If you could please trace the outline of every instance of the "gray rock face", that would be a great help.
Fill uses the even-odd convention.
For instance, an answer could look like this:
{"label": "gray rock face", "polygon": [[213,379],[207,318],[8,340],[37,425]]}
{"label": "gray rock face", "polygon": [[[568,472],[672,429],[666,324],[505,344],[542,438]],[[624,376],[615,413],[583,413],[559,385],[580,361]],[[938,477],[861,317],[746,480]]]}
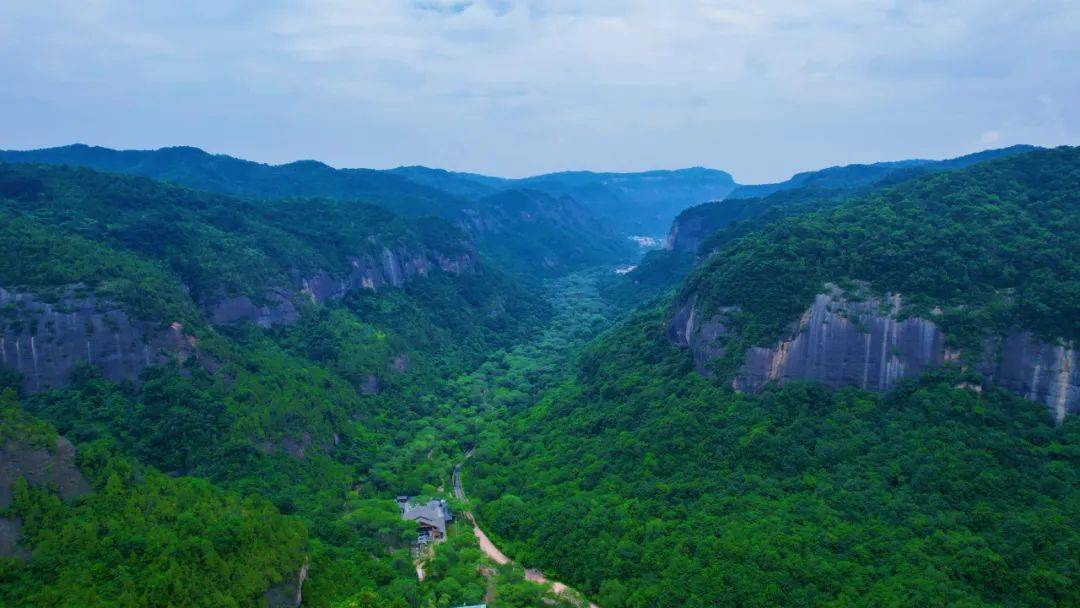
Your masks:
{"label": "gray rock face", "polygon": [[698,306],[696,297],[691,297],[678,311],[669,326],[667,334],[669,340],[679,345],[690,349],[694,357],[694,367],[697,372],[707,376],[712,374],[709,363],[724,354],[724,339],[734,331],[727,318],[729,314],[738,310],[736,307],[723,307],[705,319]]}
{"label": "gray rock face", "polygon": [[983,361],[978,370],[998,385],[1012,392],[1046,404],[1057,421],[1063,420],[1066,415],[1080,411],[1080,371],[1077,367],[1078,349],[1038,342],[1029,332],[1012,332],[1003,339],[989,342],[984,349]]}
{"label": "gray rock face", "polygon": [[135,380],[145,366],[167,362],[172,354],[184,356],[194,351],[194,338],[185,335],[179,322],[163,329],[163,325],[134,319],[113,304],[88,296],[64,296],[55,303],[44,302],[30,294],[0,289],[0,365],[18,370],[24,377],[24,390],[35,391],[66,385],[76,363],[85,362],[100,367],[105,377],[114,380]]}
{"label": "gray rock face", "polygon": [[66,438],[58,437],[52,450],[42,446],[34,446],[18,441],[7,441],[0,451],[0,509],[6,508],[13,498],[12,489],[16,480],[24,477],[31,486],[45,486],[54,490],[63,500],[69,500],[90,491],[90,486],[75,464],[75,448]]}
{"label": "gray rock face", "polygon": [[293,576],[267,590],[264,594],[265,605],[271,608],[294,608],[300,606],[303,600],[302,591],[304,582],[307,580],[309,567],[306,558],[299,571]]}
{"label": "gray rock face", "polygon": [[[959,358],[960,353],[947,350],[942,330],[931,320],[914,317],[898,319],[902,296],[894,293],[883,300],[875,298],[851,299],[835,288],[816,296],[813,304],[806,310],[790,335],[771,347],[751,347],[745,354],[745,360],[731,383],[737,391],[755,392],[771,381],[814,380],[831,387],[854,386],[876,391],[887,391],[899,380]],[[1038,341],[1028,332],[1014,331],[984,345],[977,368],[989,384],[994,384],[1019,395],[1046,404],[1057,421],[1080,410],[1080,371],[1076,370],[1077,349]],[[709,363],[723,354],[726,340],[732,331],[725,315],[735,309],[722,309],[705,320],[694,297],[682,305],[668,328],[670,340],[693,351],[696,370],[708,375]]]}
{"label": "gray rock face", "polygon": [[666,238],[664,248],[668,250],[681,251],[691,253],[697,252],[703,240],[708,234],[709,230],[706,228],[704,219],[700,217],[690,217],[688,218],[678,218],[672,225]]}
{"label": "gray rock face", "polygon": [[882,391],[890,389],[901,378],[921,373],[926,368],[940,365],[944,359],[944,335],[933,322],[919,318],[895,319],[901,304],[900,295],[894,295],[885,303],[875,299],[854,302],[846,300],[839,291],[819,295],[799,321],[799,333],[771,348],[754,347],[749,350],[744,364],[735,380],[737,390],[755,392],[770,380],[817,380],[831,387],[854,386],[869,390]]}
{"label": "gray rock face", "polygon": [[366,378],[364,382],[360,387],[360,391],[362,395],[376,395],[380,393],[380,385],[377,377],[373,374],[369,374]]}
{"label": "gray rock face", "polygon": [[436,268],[451,274],[460,274],[471,270],[475,264],[475,255],[472,251],[458,255],[447,255],[437,252],[402,248],[395,251],[384,247],[378,256],[367,255],[349,258],[350,270],[345,276],[335,277],[321,270],[309,276],[294,274],[291,287],[270,289],[263,297],[264,303],[258,305],[246,296],[224,299],[209,306],[211,320],[215,323],[230,323],[240,321],[249,321],[264,327],[295,322],[300,317],[294,299],[300,296],[316,305],[342,298],[349,291],[360,288],[374,290],[387,286],[401,287],[418,277],[426,276]]}
{"label": "gray rock face", "polygon": [[[20,441],[10,440],[0,447],[0,509],[6,508],[13,500],[13,487],[17,479],[24,478],[31,486],[52,488],[63,500],[70,500],[90,491],[90,485],[75,464],[75,450],[72,444],[63,437],[58,437],[52,450],[42,446],[29,445]],[[25,560],[30,556],[29,551],[17,544],[23,523],[18,518],[0,518],[0,557],[14,557]]]}

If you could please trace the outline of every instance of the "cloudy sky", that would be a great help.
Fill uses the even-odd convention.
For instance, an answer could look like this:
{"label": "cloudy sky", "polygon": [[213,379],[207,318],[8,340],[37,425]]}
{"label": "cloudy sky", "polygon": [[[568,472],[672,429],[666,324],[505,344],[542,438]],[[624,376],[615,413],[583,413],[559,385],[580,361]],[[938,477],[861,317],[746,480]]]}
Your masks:
{"label": "cloudy sky", "polygon": [[389,167],[413,163],[512,176],[564,169],[633,170],[701,165],[729,170],[743,184],[784,178],[792,172],[836,164],[917,157],[939,158],[1016,143],[1080,145],[1080,1],[948,0],[923,1],[765,0],[738,2],[699,0],[360,0],[348,1],[212,0],[149,2],[134,0],[6,0],[0,4],[0,148],[24,149],[80,142],[127,149],[186,144],[269,163],[312,157],[337,166]]}

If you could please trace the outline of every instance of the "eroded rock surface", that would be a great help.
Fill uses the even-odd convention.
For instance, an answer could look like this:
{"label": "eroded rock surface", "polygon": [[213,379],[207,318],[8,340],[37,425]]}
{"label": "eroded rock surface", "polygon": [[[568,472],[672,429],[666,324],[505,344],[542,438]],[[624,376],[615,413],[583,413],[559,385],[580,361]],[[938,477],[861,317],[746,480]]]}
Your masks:
{"label": "eroded rock surface", "polygon": [[849,301],[838,291],[816,296],[814,303],[801,317],[797,334],[771,348],[755,347],[748,350],[745,362],[734,382],[736,389],[755,392],[770,380],[817,380],[831,387],[854,386],[869,390],[884,391],[892,388],[898,379],[920,373],[926,368],[940,365],[944,360],[944,335],[932,321],[914,317],[901,320],[895,319],[902,303],[899,295],[892,296],[884,303],[879,300]]}
{"label": "eroded rock surface", "polygon": [[299,571],[293,576],[267,590],[264,594],[265,604],[271,608],[294,608],[300,606],[303,600],[302,588],[304,583],[307,579],[309,567],[306,559]]}
{"label": "eroded rock surface", "polygon": [[[735,390],[755,392],[771,381],[782,382],[793,380],[816,380],[830,387],[855,386],[869,390],[886,391],[899,380],[959,358],[961,353],[947,350],[944,335],[934,320],[916,317],[898,318],[903,299],[897,293],[884,298],[850,298],[834,287],[828,293],[818,294],[789,336],[771,347],[750,347],[732,383]],[[1080,409],[1080,373],[1077,369],[1078,356],[1075,347],[1043,343],[1027,332],[1016,330],[999,339],[987,341],[976,358],[981,362],[976,367],[989,384],[995,384],[1018,395],[1046,404],[1057,422]],[[682,305],[670,323],[668,334],[672,341],[693,351],[695,368],[701,373],[710,374],[710,363],[722,355],[732,330],[728,315],[736,309],[723,307],[705,316],[693,296]]]}
{"label": "eroded rock surface", "polygon": [[152,322],[135,319],[115,305],[88,295],[66,295],[54,303],[45,302],[31,294],[0,288],[0,365],[15,369],[23,375],[24,390],[35,391],[66,385],[76,364],[84,362],[100,367],[105,378],[113,380],[135,380],[145,367],[166,362],[174,355],[185,356],[194,352],[194,339],[184,333],[183,326],[176,322],[166,326],[167,320]]}
{"label": "eroded rock surface", "polygon": [[376,290],[386,286],[401,287],[418,277],[426,276],[436,269],[455,275],[471,270],[475,264],[475,253],[471,251],[453,255],[433,251],[404,248],[397,250],[384,248],[379,255],[366,255],[349,258],[350,271],[344,276],[336,277],[323,270],[305,276],[294,272],[291,286],[274,288],[264,294],[260,303],[256,303],[248,295],[224,299],[209,305],[211,319],[215,324],[249,321],[264,327],[295,322],[300,316],[295,302],[298,297],[316,304],[338,299],[353,289]]}

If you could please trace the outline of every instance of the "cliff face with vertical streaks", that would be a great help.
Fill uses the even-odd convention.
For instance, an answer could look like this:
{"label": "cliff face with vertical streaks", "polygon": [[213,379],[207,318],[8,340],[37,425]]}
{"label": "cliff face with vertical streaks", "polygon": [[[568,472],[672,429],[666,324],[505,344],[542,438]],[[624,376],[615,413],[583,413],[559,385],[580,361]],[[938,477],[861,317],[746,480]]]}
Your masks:
{"label": "cliff face with vertical streaks", "polygon": [[385,248],[377,255],[354,256],[348,259],[350,271],[342,276],[335,276],[323,269],[307,276],[293,273],[291,286],[271,288],[264,294],[262,303],[256,303],[248,295],[224,299],[209,305],[211,322],[228,323],[240,321],[249,321],[264,327],[295,322],[300,316],[293,300],[299,295],[315,304],[322,304],[329,300],[339,299],[353,289],[375,290],[385,286],[401,287],[418,277],[425,277],[436,269],[456,276],[475,268],[476,252],[470,248],[461,253],[448,254],[419,247],[402,246],[395,249]]}
{"label": "cliff face with vertical streaks", "polygon": [[47,302],[29,293],[10,291],[0,287],[0,365],[16,370],[23,375],[23,388],[31,392],[65,385],[75,364],[84,362],[100,367],[105,378],[115,380],[135,380],[141,370],[149,365],[164,363],[173,356],[184,357],[195,354],[195,339],[185,333],[181,323],[154,323],[135,319],[115,305],[78,292],[75,285],[55,302]]}
{"label": "cliff face with vertical streaks", "polygon": [[[827,293],[818,294],[789,335],[771,347],[751,346],[731,384],[738,391],[756,392],[772,381],[815,380],[834,388],[853,386],[876,391],[887,391],[901,379],[959,358],[960,353],[946,349],[943,333],[933,320],[916,317],[898,318],[903,298],[897,293],[884,298],[851,299],[834,287]],[[1080,371],[1076,368],[1077,352],[1074,347],[1041,342],[1027,332],[1013,331],[1005,336],[985,341],[976,368],[989,383],[1047,405],[1056,421],[1080,409]],[[693,297],[683,304],[668,327],[670,340],[693,351],[696,370],[709,375],[711,362],[725,353],[725,342],[733,335],[728,315],[733,308],[721,308],[705,316]]]}

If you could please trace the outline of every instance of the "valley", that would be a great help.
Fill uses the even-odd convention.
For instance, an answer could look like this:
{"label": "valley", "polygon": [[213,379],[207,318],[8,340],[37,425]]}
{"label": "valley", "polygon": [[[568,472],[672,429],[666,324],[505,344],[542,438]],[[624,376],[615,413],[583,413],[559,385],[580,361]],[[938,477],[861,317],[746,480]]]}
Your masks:
{"label": "valley", "polygon": [[[112,172],[56,165],[49,150],[0,167],[0,334],[3,458],[0,465],[0,590],[12,606],[246,606],[356,608],[583,606],[614,608],[805,605],[1068,605],[1075,599],[1080,378],[1075,364],[1080,276],[1080,154],[1075,148],[1015,149],[931,168],[847,169],[825,189],[799,183],[746,191],[759,196],[692,206],[674,218],[666,249],[643,254],[601,220],[605,203],[580,203],[568,192],[522,190],[473,177],[419,170],[356,173],[315,166],[256,166],[191,150],[135,153],[58,148]],[[403,518],[395,497],[445,501],[456,516],[437,541],[418,548],[419,524]],[[662,174],[651,188],[679,178],[666,197],[687,196],[686,175]],[[614,181],[642,196],[636,173]],[[236,175],[209,183],[207,165]],[[561,177],[578,187],[591,173]]]}
{"label": "valley", "polygon": [[894,1],[879,2],[500,0],[138,2],[131,0],[0,1],[0,608],[1080,608],[1080,96],[1080,2]]}

